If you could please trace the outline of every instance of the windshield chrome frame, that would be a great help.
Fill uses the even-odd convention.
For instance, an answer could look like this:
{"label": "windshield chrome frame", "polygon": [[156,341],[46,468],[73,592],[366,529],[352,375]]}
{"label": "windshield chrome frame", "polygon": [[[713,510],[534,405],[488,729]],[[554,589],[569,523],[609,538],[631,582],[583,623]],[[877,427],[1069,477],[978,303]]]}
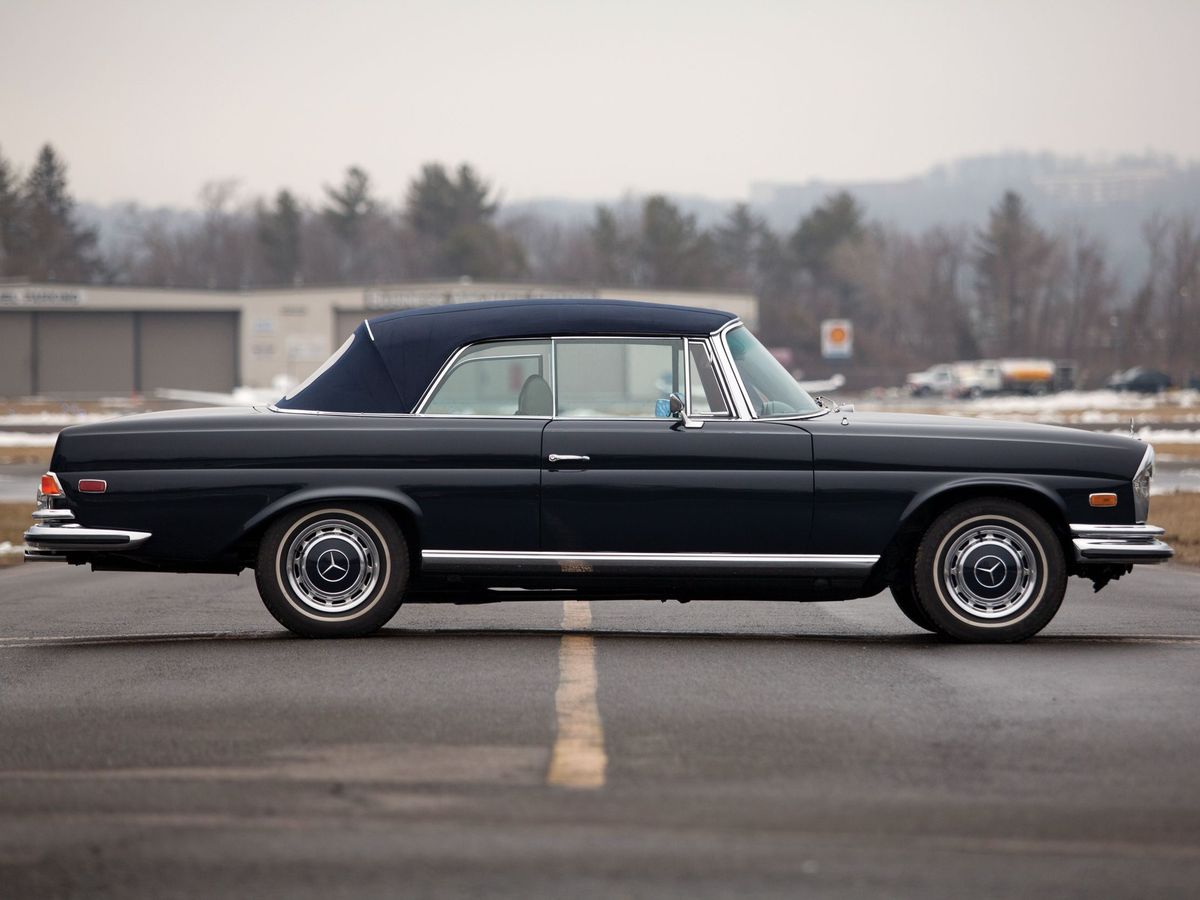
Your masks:
{"label": "windshield chrome frame", "polygon": [[739,418],[773,421],[804,420],[817,418],[830,413],[831,409],[821,408],[810,412],[789,414],[777,416],[759,416],[751,403],[749,392],[740,375],[727,340],[728,334],[737,327],[745,327],[741,320],[735,318],[713,333],[714,344],[720,347],[723,355],[722,362],[727,371],[727,380],[736,385],[740,394],[738,398],[742,407],[739,411]]}

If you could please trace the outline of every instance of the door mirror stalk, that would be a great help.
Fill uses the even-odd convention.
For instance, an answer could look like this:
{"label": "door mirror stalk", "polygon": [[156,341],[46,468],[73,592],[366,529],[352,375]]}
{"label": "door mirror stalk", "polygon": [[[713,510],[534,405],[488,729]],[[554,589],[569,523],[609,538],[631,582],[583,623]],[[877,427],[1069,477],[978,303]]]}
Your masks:
{"label": "door mirror stalk", "polygon": [[669,408],[671,417],[680,420],[684,428],[689,429],[697,429],[703,427],[703,421],[688,416],[683,398],[676,392],[669,394]]}

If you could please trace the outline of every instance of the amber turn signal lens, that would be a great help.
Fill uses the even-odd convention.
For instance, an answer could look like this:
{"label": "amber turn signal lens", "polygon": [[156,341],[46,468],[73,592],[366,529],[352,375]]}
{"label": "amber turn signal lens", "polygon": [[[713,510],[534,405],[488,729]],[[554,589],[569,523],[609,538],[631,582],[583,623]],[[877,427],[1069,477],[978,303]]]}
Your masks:
{"label": "amber turn signal lens", "polygon": [[46,496],[63,496],[63,491],[56,477],[53,473],[46,473],[41,476],[40,485],[40,493]]}
{"label": "amber turn signal lens", "polygon": [[1089,496],[1089,506],[1103,508],[1117,506],[1117,495],[1114,493],[1094,493]]}

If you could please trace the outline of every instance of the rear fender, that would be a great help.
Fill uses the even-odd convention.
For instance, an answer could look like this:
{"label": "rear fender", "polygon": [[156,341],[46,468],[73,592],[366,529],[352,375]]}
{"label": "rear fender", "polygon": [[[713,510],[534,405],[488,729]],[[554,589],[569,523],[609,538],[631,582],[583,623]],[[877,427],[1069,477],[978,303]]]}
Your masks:
{"label": "rear fender", "polygon": [[410,521],[399,523],[403,527],[410,524],[415,533],[407,536],[414,539],[421,531],[421,510],[412,498],[402,492],[377,488],[322,486],[298,490],[280,498],[260,511],[245,523],[239,536],[239,542],[258,534],[276,517],[292,509],[318,503],[345,501],[357,501],[374,502],[389,508],[398,507],[406,513]]}

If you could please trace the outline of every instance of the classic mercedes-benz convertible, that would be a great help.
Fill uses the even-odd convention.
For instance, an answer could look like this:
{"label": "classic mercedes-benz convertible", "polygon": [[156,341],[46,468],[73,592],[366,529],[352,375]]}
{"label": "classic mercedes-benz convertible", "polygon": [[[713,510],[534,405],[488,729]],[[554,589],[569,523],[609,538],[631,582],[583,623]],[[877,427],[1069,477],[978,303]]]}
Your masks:
{"label": "classic mercedes-benz convertible", "polygon": [[388,622],[403,602],[484,602],[510,598],[593,598],[846,600],[890,589],[901,610],[919,627],[959,641],[1015,641],[1037,634],[1057,612],[1070,574],[1089,578],[1098,589],[1138,564],[1164,561],[1173,553],[1147,521],[1153,448],[1132,438],[1065,428],[944,417],[860,412],[809,396],[735,316],[713,310],[601,300],[479,303],[402,311],[367,320],[307,382],[269,408],[151,413],[67,428],[59,436],[26,539],[26,560],[58,560],[105,570],[235,573],[252,567],[267,610],[293,633],[315,637],[365,635]]}

